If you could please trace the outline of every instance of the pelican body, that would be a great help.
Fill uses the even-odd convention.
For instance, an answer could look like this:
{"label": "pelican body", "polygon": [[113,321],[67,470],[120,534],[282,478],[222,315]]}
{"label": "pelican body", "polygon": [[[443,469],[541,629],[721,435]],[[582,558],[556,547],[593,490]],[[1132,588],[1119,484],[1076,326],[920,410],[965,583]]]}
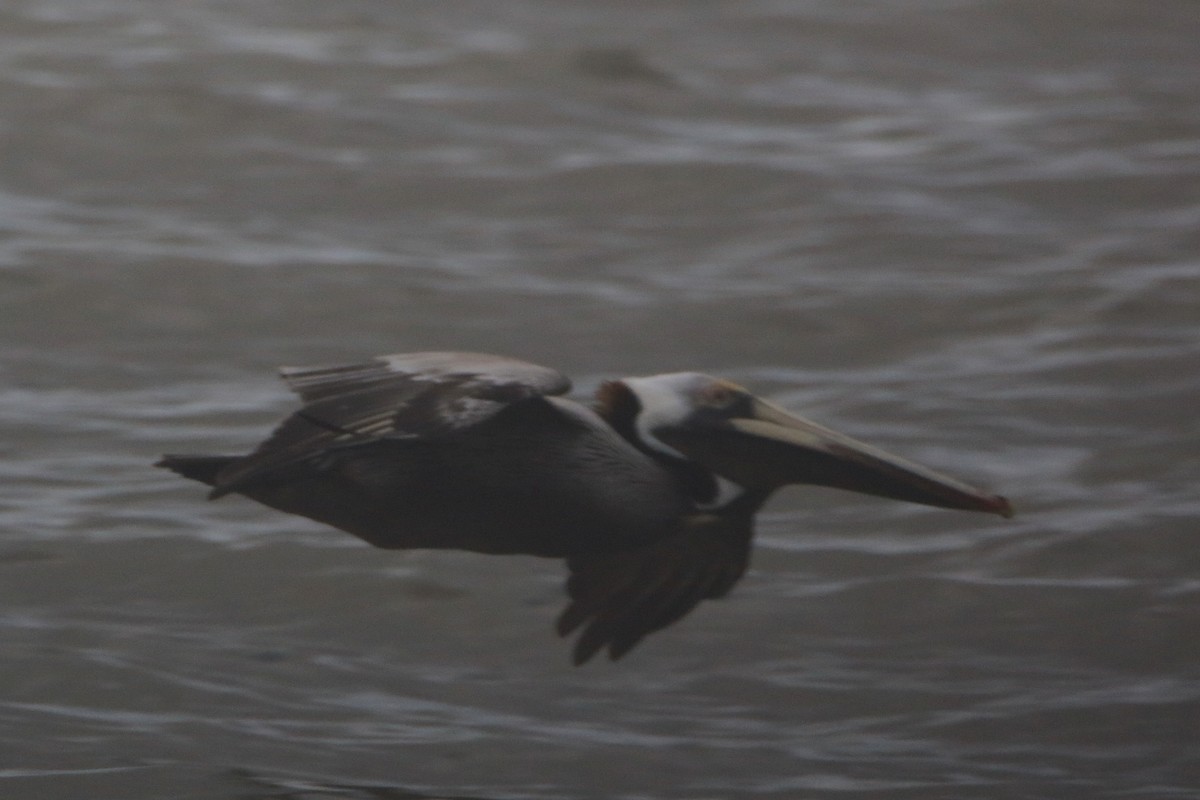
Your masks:
{"label": "pelican body", "polygon": [[691,372],[622,379],[602,383],[591,406],[566,398],[571,382],[555,370],[504,357],[471,353],[429,352],[385,356],[351,365],[281,369],[282,378],[304,403],[253,452],[240,456],[167,455],[157,465],[212,486],[211,499],[236,492],[271,507],[331,525],[386,549],[438,548],[566,559],[570,602],[557,621],[560,636],[582,629],[573,649],[577,665],[603,650],[618,659],[647,635],[677,621],[704,600],[724,596],[743,575],[748,562],[755,514],[774,491],[788,484],[822,485],[934,506],[1012,515],[1008,501],[884,452],[794,415],[725,380]]}

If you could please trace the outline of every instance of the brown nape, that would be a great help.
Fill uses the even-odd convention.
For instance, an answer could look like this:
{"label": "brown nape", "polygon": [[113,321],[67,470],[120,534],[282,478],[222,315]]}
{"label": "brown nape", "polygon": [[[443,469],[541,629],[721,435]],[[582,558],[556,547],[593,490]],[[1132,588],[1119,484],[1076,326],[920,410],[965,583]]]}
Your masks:
{"label": "brown nape", "polygon": [[635,394],[624,382],[617,380],[610,380],[602,383],[597,390],[594,410],[627,441],[639,446],[641,443],[636,432],[635,421],[642,408],[641,404]]}
{"label": "brown nape", "polygon": [[622,380],[611,380],[601,384],[596,393],[595,410],[620,436],[661,465],[674,475],[685,495],[694,502],[702,505],[712,502],[718,495],[719,487],[711,471],[700,464],[680,458],[673,458],[646,443],[636,425],[636,419],[643,409],[641,402],[637,396]]}

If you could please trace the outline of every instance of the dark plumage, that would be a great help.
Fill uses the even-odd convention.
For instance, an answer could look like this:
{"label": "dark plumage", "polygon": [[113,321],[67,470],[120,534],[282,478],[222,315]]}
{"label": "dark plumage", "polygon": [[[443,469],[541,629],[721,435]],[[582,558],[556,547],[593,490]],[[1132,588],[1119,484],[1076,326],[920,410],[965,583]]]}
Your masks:
{"label": "dark plumage", "polygon": [[774,489],[789,483],[828,485],[925,504],[1011,514],[1007,501],[894,457],[784,412],[729,382],[696,373],[678,373],[604,383],[592,408],[563,397],[571,383],[554,370],[503,357],[458,353],[417,353],[382,357],[356,365],[282,369],[282,376],[304,403],[253,452],[243,456],[166,455],[158,465],[213,487],[210,498],[236,492],[275,508],[330,524],[382,548],[448,548],[495,554],[526,554],[567,559],[570,603],[557,622],[561,636],[583,629],[574,649],[577,664],[603,649],[617,659],[647,635],[678,620],[703,600],[725,595],[742,575],[748,562],[754,515]]}

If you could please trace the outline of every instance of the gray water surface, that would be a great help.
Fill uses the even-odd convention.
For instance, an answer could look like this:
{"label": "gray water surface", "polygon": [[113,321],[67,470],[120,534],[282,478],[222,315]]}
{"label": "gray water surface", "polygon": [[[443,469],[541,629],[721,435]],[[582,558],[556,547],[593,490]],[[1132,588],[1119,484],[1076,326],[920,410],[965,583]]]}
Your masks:
{"label": "gray water surface", "polygon": [[[217,2],[213,0],[19,0],[0,5],[0,790],[3,798],[694,798],[1197,798],[1200,788],[1200,14],[1195,2],[944,0],[824,2]],[[551,625],[563,602],[561,565],[537,559],[375,551],[346,535],[233,498],[207,504],[202,488],[149,466],[163,452],[244,452],[294,403],[272,375],[275,365],[334,362],[418,349],[472,349],[515,355],[564,370],[585,393],[602,378],[691,368],[728,376],[816,420],[1011,496],[1019,515],[1008,521],[804,488],[781,493],[762,516],[753,569],[730,597],[653,636],[624,661],[573,668]]]}

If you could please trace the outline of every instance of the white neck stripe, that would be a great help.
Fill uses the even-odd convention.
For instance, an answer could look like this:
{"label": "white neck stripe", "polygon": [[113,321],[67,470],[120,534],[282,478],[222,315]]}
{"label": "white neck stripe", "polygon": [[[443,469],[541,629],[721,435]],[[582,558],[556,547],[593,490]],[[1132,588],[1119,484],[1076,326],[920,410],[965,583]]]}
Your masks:
{"label": "white neck stripe", "polygon": [[705,511],[718,511],[739,498],[745,493],[745,488],[731,481],[716,474],[712,473],[717,485],[717,494],[710,502],[696,504],[698,509]]}
{"label": "white neck stripe", "polygon": [[624,379],[623,381],[638,398],[641,408],[634,421],[636,430],[642,442],[647,446],[659,452],[678,459],[688,460],[683,454],[659,440],[652,432],[655,428],[682,423],[692,411],[678,385],[679,379],[692,376],[685,373],[675,375]]}

